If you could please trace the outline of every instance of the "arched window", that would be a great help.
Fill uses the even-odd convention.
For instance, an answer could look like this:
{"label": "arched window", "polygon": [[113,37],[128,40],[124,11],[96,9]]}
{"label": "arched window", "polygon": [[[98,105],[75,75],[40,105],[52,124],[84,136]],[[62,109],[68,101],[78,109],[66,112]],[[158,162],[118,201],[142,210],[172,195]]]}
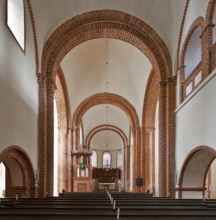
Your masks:
{"label": "arched window", "polygon": [[189,41],[185,56],[185,80],[191,75],[197,66],[201,61],[201,41],[200,37],[202,32],[200,27],[197,27],[192,34]]}
{"label": "arched window", "polygon": [[103,155],[103,167],[106,168],[111,168],[111,153],[109,152],[104,152]]}
{"label": "arched window", "polygon": [[6,20],[7,25],[15,38],[19,45],[24,52],[25,48],[25,18],[24,1],[22,0],[7,0],[7,8],[6,13],[7,11]]}
{"label": "arched window", "polygon": [[97,167],[97,153],[94,149],[92,152],[91,161],[92,167]]}
{"label": "arched window", "polygon": [[122,168],[123,164],[123,160],[122,156],[123,158],[122,150],[119,150],[117,153],[117,166],[118,168]]}
{"label": "arched window", "polygon": [[187,48],[185,53],[184,62],[185,69],[184,70],[184,81],[185,79],[184,86],[184,97],[188,96],[199,83],[201,82],[202,78],[201,59],[201,38],[200,38],[202,31],[202,29],[198,26],[193,32],[190,37],[188,43]]}

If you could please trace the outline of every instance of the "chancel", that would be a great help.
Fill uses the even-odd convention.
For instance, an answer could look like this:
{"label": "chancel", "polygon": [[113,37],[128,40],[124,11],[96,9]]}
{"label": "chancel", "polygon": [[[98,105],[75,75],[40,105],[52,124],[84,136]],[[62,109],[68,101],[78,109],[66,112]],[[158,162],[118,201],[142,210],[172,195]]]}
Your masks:
{"label": "chancel", "polygon": [[[64,214],[75,219],[87,218],[83,213],[84,205],[92,219],[113,218],[142,219],[153,216],[157,219],[181,219],[186,216],[190,219],[202,218],[210,219],[215,217],[216,181],[216,116],[216,0],[102,0],[0,0],[0,163],[0,219],[17,218],[14,220],[36,218],[40,214],[50,219]],[[30,213],[35,213],[33,218]]]}

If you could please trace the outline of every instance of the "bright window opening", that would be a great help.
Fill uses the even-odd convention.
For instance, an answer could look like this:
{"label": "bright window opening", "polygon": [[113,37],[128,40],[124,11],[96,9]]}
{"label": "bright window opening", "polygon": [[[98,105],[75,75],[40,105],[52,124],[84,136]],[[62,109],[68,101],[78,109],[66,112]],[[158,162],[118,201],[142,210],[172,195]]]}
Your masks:
{"label": "bright window opening", "polygon": [[123,164],[123,157],[122,152],[120,149],[117,153],[117,166],[118,168],[122,168]]}
{"label": "bright window opening", "polygon": [[58,165],[57,167],[58,163],[58,115],[57,110],[56,101],[54,98],[54,196],[57,196],[58,194]]}
{"label": "bright window opening", "polygon": [[200,37],[202,32],[200,27],[199,27],[197,28],[196,28],[191,37],[189,41],[187,51],[186,49],[185,60],[185,80],[190,76],[196,67],[201,61],[201,41]]}
{"label": "bright window opening", "polygon": [[93,149],[91,159],[92,167],[97,167],[97,152],[94,150]]}
{"label": "bright window opening", "polygon": [[25,48],[25,20],[24,5],[24,1],[22,0],[7,0],[7,25],[11,31],[16,40],[24,52]]}
{"label": "bright window opening", "polygon": [[111,168],[111,154],[108,152],[104,152],[103,155],[103,167],[106,168]]}
{"label": "bright window opening", "polygon": [[6,181],[6,169],[3,163],[0,163],[0,198],[5,197],[5,191],[6,183],[5,185]]}

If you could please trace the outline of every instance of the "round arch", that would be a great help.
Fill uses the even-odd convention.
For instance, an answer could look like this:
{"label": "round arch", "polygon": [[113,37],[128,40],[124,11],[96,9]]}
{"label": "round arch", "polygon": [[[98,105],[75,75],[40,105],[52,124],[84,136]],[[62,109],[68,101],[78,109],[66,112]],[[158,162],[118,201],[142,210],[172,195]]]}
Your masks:
{"label": "round arch", "polygon": [[184,59],[185,55],[188,45],[188,44],[193,33],[196,28],[200,27],[203,32],[205,28],[205,22],[204,18],[200,16],[201,17],[199,17],[194,21],[189,29],[187,34],[185,38],[185,40],[183,44],[181,53],[180,58],[180,67],[183,67],[184,65]]}
{"label": "round arch", "polygon": [[[32,164],[30,159],[28,155],[21,147],[17,146],[10,146],[5,149],[4,149],[0,155],[0,162],[4,162],[6,169],[9,169],[8,160],[12,159],[16,161],[16,162],[19,166],[21,172],[23,183],[24,188],[22,189],[16,189],[16,194],[18,193],[20,196],[35,197],[37,192],[36,193],[35,184],[35,178]],[[10,184],[6,187],[10,189],[6,189],[6,197],[7,195],[7,191],[8,193],[9,191],[10,197],[13,190],[12,187],[14,186],[10,185]],[[8,170],[8,174],[13,174],[11,173],[16,171],[14,170]]]}
{"label": "round arch", "polygon": [[[134,178],[134,180],[137,175],[140,175],[138,165],[140,164],[141,160],[140,154],[138,153],[140,149],[140,133],[141,129],[140,128],[139,121],[137,113],[135,109],[129,101],[122,97],[116,94],[110,93],[98,93],[87,98],[79,105],[74,113],[73,122],[72,120],[73,138],[73,149],[75,149],[78,145],[79,147],[79,136],[80,126],[84,113],[94,106],[101,104],[110,104],[115,106],[119,108],[124,112],[125,112],[128,117],[130,121],[133,133],[134,142],[133,153],[134,151],[133,157],[134,164],[134,173],[133,171]],[[137,190],[134,181],[133,186],[134,190]]]}
{"label": "round arch", "polygon": [[131,103],[129,101],[122,97],[116,94],[112,93],[98,93],[87,98],[81,103],[79,105],[75,111],[73,116],[72,125],[73,126],[75,127],[80,125],[82,118],[85,112],[91,108],[96,105],[103,104],[110,104],[120,108],[121,109],[127,114],[130,120],[133,129],[134,128],[138,128],[139,126],[139,121],[137,113],[135,109]]}
{"label": "round arch", "polygon": [[[70,154],[70,150],[67,146],[67,135],[69,127],[70,127],[71,119],[70,103],[66,83],[63,72],[60,66],[59,67],[56,77],[56,88],[54,96],[55,98],[57,111],[58,119],[58,168],[58,173],[61,173],[61,175],[58,175],[58,184],[57,188],[58,192],[62,190],[63,189],[67,189],[67,180],[70,179],[70,171],[68,168],[67,164],[71,164],[71,159]],[[64,153],[67,152],[66,154]]]}
{"label": "round arch", "polygon": [[179,187],[179,197],[182,197],[182,193],[185,191],[187,192],[194,191],[199,193],[203,193],[205,189],[205,183],[207,172],[211,164],[216,157],[216,151],[212,148],[208,146],[198,146],[191,151],[186,158],[183,164],[179,175],[179,179],[178,183]]}
{"label": "round arch", "polygon": [[118,134],[121,138],[123,142],[124,146],[128,146],[128,141],[125,133],[119,128],[113,125],[105,124],[106,125],[101,125],[96,127],[89,132],[86,137],[86,141],[85,142],[87,147],[91,146],[90,145],[91,140],[95,134],[96,135],[99,132],[101,131],[108,130],[112,131]]}
{"label": "round arch", "polygon": [[[81,43],[92,39],[103,38],[109,38],[118,39],[129,43],[135,46],[147,56],[154,67],[155,71],[159,73],[163,88],[161,92],[163,96],[162,102],[163,104],[162,108],[165,109],[168,102],[169,96],[164,95],[169,91],[168,82],[168,78],[172,76],[171,60],[168,48],[159,35],[147,24],[143,21],[131,15],[115,10],[101,10],[84,13],[68,20],[57,28],[49,38],[46,43],[43,50],[42,56],[41,73],[38,73],[39,91],[40,106],[39,109],[39,162],[41,165],[40,179],[42,180],[40,186],[40,194],[41,196],[53,194],[53,172],[47,172],[53,169],[53,143],[54,137],[53,132],[53,98],[55,90],[55,77],[57,73],[60,62],[68,52]],[[132,126],[134,130],[137,130],[136,142],[140,147],[141,143],[141,132],[140,127]],[[165,125],[170,123],[165,123],[171,113],[172,109],[170,107],[168,114],[164,115],[162,124]],[[166,129],[162,129],[160,134],[162,139],[166,136],[164,133],[169,133],[170,128]],[[142,171],[139,167],[137,175]],[[166,144],[166,141],[162,140],[161,143]],[[139,148],[138,153],[142,151]],[[71,183],[68,183],[69,189]],[[74,142],[74,134],[72,138]],[[165,180],[165,173],[163,170],[164,176]]]}
{"label": "round arch", "polygon": [[[179,98],[180,102],[183,102],[184,98],[184,90],[185,74],[185,59],[186,53],[190,39],[196,28],[200,28],[202,33],[204,33],[203,32],[205,28],[205,22],[204,18],[200,16],[193,22],[188,31],[184,41],[183,44],[181,51],[179,64],[180,68],[179,75],[180,73],[179,80],[179,92],[180,96]],[[202,40],[201,42],[201,55],[202,53]],[[204,68],[203,69],[204,71]]]}
{"label": "round arch", "polygon": [[53,80],[55,77],[56,71],[55,73],[56,64],[59,64],[66,54],[76,46],[88,40],[100,38],[110,38],[117,39],[128,42],[143,52],[149,59],[156,70],[160,72],[161,80],[166,80],[168,76],[172,76],[171,67],[171,61],[168,48],[164,42],[156,32],[145,22],[131,15],[115,10],[101,10],[97,11],[93,11],[82,14],[68,20],[57,28],[49,38],[44,48],[42,58],[42,75],[46,76],[49,80]]}
{"label": "round arch", "polygon": [[143,172],[144,171],[143,177],[144,175],[144,181],[146,188],[149,187],[152,189],[156,189],[155,182],[155,168],[156,170],[155,163],[155,122],[156,110],[157,104],[159,100],[160,90],[159,81],[160,83],[160,78],[159,74],[152,69],[147,86],[144,99],[142,118],[142,126],[145,140],[142,143],[144,144],[143,148],[145,152],[143,156],[143,161],[145,161]]}
{"label": "round arch", "polygon": [[212,24],[214,12],[216,2],[215,4],[215,0],[209,0],[208,6],[206,12],[206,19],[208,24]]}

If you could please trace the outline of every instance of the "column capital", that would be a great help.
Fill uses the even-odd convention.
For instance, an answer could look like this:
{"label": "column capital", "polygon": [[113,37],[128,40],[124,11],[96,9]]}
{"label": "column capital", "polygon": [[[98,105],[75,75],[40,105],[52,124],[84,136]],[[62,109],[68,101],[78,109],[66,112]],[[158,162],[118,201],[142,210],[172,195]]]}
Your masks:
{"label": "column capital", "polygon": [[156,128],[153,126],[147,126],[146,128],[145,126],[145,131],[146,131],[150,132],[155,131]]}
{"label": "column capital", "polygon": [[46,82],[46,76],[43,74],[39,72],[36,74],[38,83],[39,84],[43,83],[41,82]]}
{"label": "column capital", "polygon": [[168,81],[167,80],[163,80],[161,81],[160,82],[160,87],[164,87],[167,86]]}
{"label": "column capital", "polygon": [[215,24],[207,24],[201,34],[200,37],[204,36],[203,35],[206,31],[215,27]]}

